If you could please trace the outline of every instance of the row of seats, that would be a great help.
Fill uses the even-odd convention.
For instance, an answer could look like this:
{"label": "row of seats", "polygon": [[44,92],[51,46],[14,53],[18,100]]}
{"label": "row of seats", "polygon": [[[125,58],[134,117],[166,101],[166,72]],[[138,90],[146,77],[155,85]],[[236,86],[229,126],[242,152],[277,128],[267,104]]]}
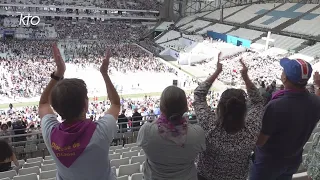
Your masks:
{"label": "row of seats", "polygon": [[204,27],[209,25],[212,22],[201,20],[197,20],[193,21],[179,28],[188,32],[193,32],[199,29],[205,28]]}
{"label": "row of seats", "polygon": [[[39,175],[37,173],[19,174],[19,176],[15,170],[14,170],[3,172],[0,173],[0,180],[12,180],[10,179],[17,180],[46,180],[51,179],[49,180],[55,179],[57,170],[55,169],[56,170],[44,171],[40,172]],[[38,169],[39,171],[39,168]]]}
{"label": "row of seats", "polygon": [[315,45],[311,46],[309,46],[299,51],[299,53],[313,57],[320,56],[320,43],[316,43]]}
{"label": "row of seats", "polygon": [[203,17],[205,15],[209,13],[210,12],[201,12],[203,13],[198,13],[188,16],[185,17],[181,19],[177,22],[175,26],[178,27],[183,26],[199,17]]}
{"label": "row of seats", "polygon": [[181,33],[177,31],[171,30],[170,31],[161,36],[160,38],[156,40],[156,44],[157,42],[158,44],[166,42],[171,40],[174,39],[181,37]]}
{"label": "row of seats", "polygon": [[279,5],[281,3],[269,3],[265,4],[254,4],[244,9],[229,17],[224,20],[227,22],[237,23],[239,24],[243,23],[257,16],[257,11],[262,10],[268,11],[269,10]]}
{"label": "row of seats", "polygon": [[205,34],[208,32],[206,31],[211,31],[219,33],[225,33],[229,31],[233,28],[235,27],[233,26],[217,23],[216,24],[209,26],[208,26],[197,32],[197,34]]}
{"label": "row of seats", "polygon": [[[320,22],[320,16],[317,16],[316,18],[308,20],[301,19],[297,22],[289,26],[282,31],[297,33],[298,34],[303,34],[313,36],[318,36],[320,35],[319,28],[320,30],[320,25],[319,20]],[[317,9],[313,11],[310,13],[316,14],[320,14],[320,9]]]}
{"label": "row of seats", "polygon": [[[272,33],[271,38],[275,40],[273,43],[274,45],[274,47],[280,48],[286,50],[292,50],[298,47],[305,41],[304,39],[300,39],[292,37],[285,36],[281,35],[273,34]],[[256,42],[256,43],[265,45],[265,41],[261,39]]]}
{"label": "row of seats", "polygon": [[[227,8],[226,7],[223,11],[223,18],[224,18],[247,6],[248,5],[243,5],[245,6],[238,6]],[[217,10],[216,10],[210,13],[203,17],[205,18],[217,20],[220,20],[220,15],[221,13],[219,9]]]}
{"label": "row of seats", "polygon": [[240,37],[246,39],[253,40],[260,37],[264,32],[260,31],[253,30],[244,28],[240,28],[236,30],[229,33],[227,34],[234,36]]}

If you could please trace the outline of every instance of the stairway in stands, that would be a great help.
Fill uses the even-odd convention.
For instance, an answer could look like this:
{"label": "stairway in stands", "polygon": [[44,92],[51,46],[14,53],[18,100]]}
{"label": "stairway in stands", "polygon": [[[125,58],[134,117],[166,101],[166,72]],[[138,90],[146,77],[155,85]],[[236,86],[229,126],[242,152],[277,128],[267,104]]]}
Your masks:
{"label": "stairway in stands", "polygon": [[280,5],[276,6],[273,8],[267,11],[266,12],[256,16],[253,18],[241,24],[243,26],[245,26],[255,21],[264,16],[270,12],[285,4],[286,3],[281,3],[283,4],[278,4]]}
{"label": "stairway in stands", "polygon": [[304,16],[319,8],[320,6],[320,4],[315,7],[306,12],[295,18],[293,18],[283,23],[272,29],[274,31],[281,31],[287,27],[297,22]]}

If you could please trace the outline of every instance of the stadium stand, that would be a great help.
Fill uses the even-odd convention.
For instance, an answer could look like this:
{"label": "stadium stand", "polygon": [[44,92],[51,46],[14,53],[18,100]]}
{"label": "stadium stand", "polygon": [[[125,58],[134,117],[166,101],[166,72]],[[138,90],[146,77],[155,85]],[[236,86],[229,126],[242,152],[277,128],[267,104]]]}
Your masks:
{"label": "stadium stand", "polygon": [[[247,5],[245,6],[238,6],[227,8],[225,8],[223,14],[223,18],[225,18],[238,11],[246,7],[247,7]],[[216,10],[204,16],[204,18],[216,20],[220,20],[220,10],[218,10],[220,9]]]}
{"label": "stadium stand", "polygon": [[232,26],[223,24],[217,23],[216,24],[208,26],[197,32],[197,34],[206,34],[208,30],[209,31],[212,31],[220,33],[225,33],[229,31],[235,27]]}
{"label": "stadium stand", "polygon": [[252,40],[259,38],[264,32],[253,30],[242,28],[240,28],[234,31],[232,31],[229,33],[228,34],[235,36],[236,36],[247,39]]}
{"label": "stadium stand", "polygon": [[[297,22],[289,26],[282,31],[297,33],[298,34],[303,34],[313,36],[317,36],[320,34],[318,30],[317,32],[317,28],[319,28],[319,23],[318,23],[320,19],[319,15],[320,13],[320,9],[318,8],[305,16],[302,18]],[[310,16],[312,17],[309,17]]]}
{"label": "stadium stand", "polygon": [[225,21],[235,23],[241,24],[253,18],[259,14],[256,13],[260,10],[266,10],[264,11],[270,10],[276,6],[280,5],[280,3],[271,3],[267,4],[254,4],[242,10],[231,16],[226,18]]}
{"label": "stadium stand", "polygon": [[201,20],[197,20],[193,21],[179,28],[183,30],[184,30],[188,32],[192,32],[202,28],[210,24],[212,22]]}
{"label": "stadium stand", "polygon": [[[275,40],[274,44],[274,48],[275,47],[287,50],[293,50],[298,47],[305,41],[304,39],[300,39],[292,37],[285,36],[281,35],[273,34],[272,33],[271,38]],[[266,42],[261,39],[256,42],[257,43],[262,44],[266,44],[264,43]]]}

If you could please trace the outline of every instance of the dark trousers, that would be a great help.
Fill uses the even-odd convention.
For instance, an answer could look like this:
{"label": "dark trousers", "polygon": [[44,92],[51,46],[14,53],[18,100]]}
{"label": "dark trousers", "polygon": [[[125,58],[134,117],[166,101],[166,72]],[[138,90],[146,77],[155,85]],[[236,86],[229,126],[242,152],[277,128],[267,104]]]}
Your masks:
{"label": "dark trousers", "polygon": [[208,180],[202,176],[198,173],[197,176],[198,176],[198,180]]}
{"label": "dark trousers", "polygon": [[250,180],[292,180],[292,176],[296,173],[300,165],[300,163],[292,164],[288,165],[284,165],[282,166],[275,162],[276,163],[270,163],[258,162],[260,163],[254,162],[251,167],[250,174]]}

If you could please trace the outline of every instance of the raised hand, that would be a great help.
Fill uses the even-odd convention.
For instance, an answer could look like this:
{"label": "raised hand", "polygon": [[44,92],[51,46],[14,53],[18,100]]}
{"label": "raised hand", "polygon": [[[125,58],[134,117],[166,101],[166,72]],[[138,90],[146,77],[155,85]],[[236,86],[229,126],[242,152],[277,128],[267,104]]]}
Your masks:
{"label": "raised hand", "polygon": [[106,53],[104,58],[100,67],[100,72],[103,73],[108,73],[108,70],[111,56],[112,56],[111,50],[108,48],[106,49]]}
{"label": "raised hand", "polygon": [[222,65],[220,61],[221,61],[221,54],[223,53],[219,52],[218,58],[216,66],[216,71],[221,72],[222,72],[223,68],[222,69]]}
{"label": "raised hand", "polygon": [[246,75],[248,71],[248,69],[244,62],[243,63],[243,59],[241,57],[240,60],[239,60],[242,66],[242,67],[241,71],[240,69],[241,75]]}
{"label": "raised hand", "polygon": [[52,46],[53,53],[53,57],[56,65],[56,68],[55,75],[59,77],[63,77],[64,73],[65,73],[66,67],[65,63],[62,57],[59,49],[56,42]]}
{"label": "raised hand", "polygon": [[313,76],[314,84],[319,87],[320,87],[320,75],[318,71],[316,71]]}

